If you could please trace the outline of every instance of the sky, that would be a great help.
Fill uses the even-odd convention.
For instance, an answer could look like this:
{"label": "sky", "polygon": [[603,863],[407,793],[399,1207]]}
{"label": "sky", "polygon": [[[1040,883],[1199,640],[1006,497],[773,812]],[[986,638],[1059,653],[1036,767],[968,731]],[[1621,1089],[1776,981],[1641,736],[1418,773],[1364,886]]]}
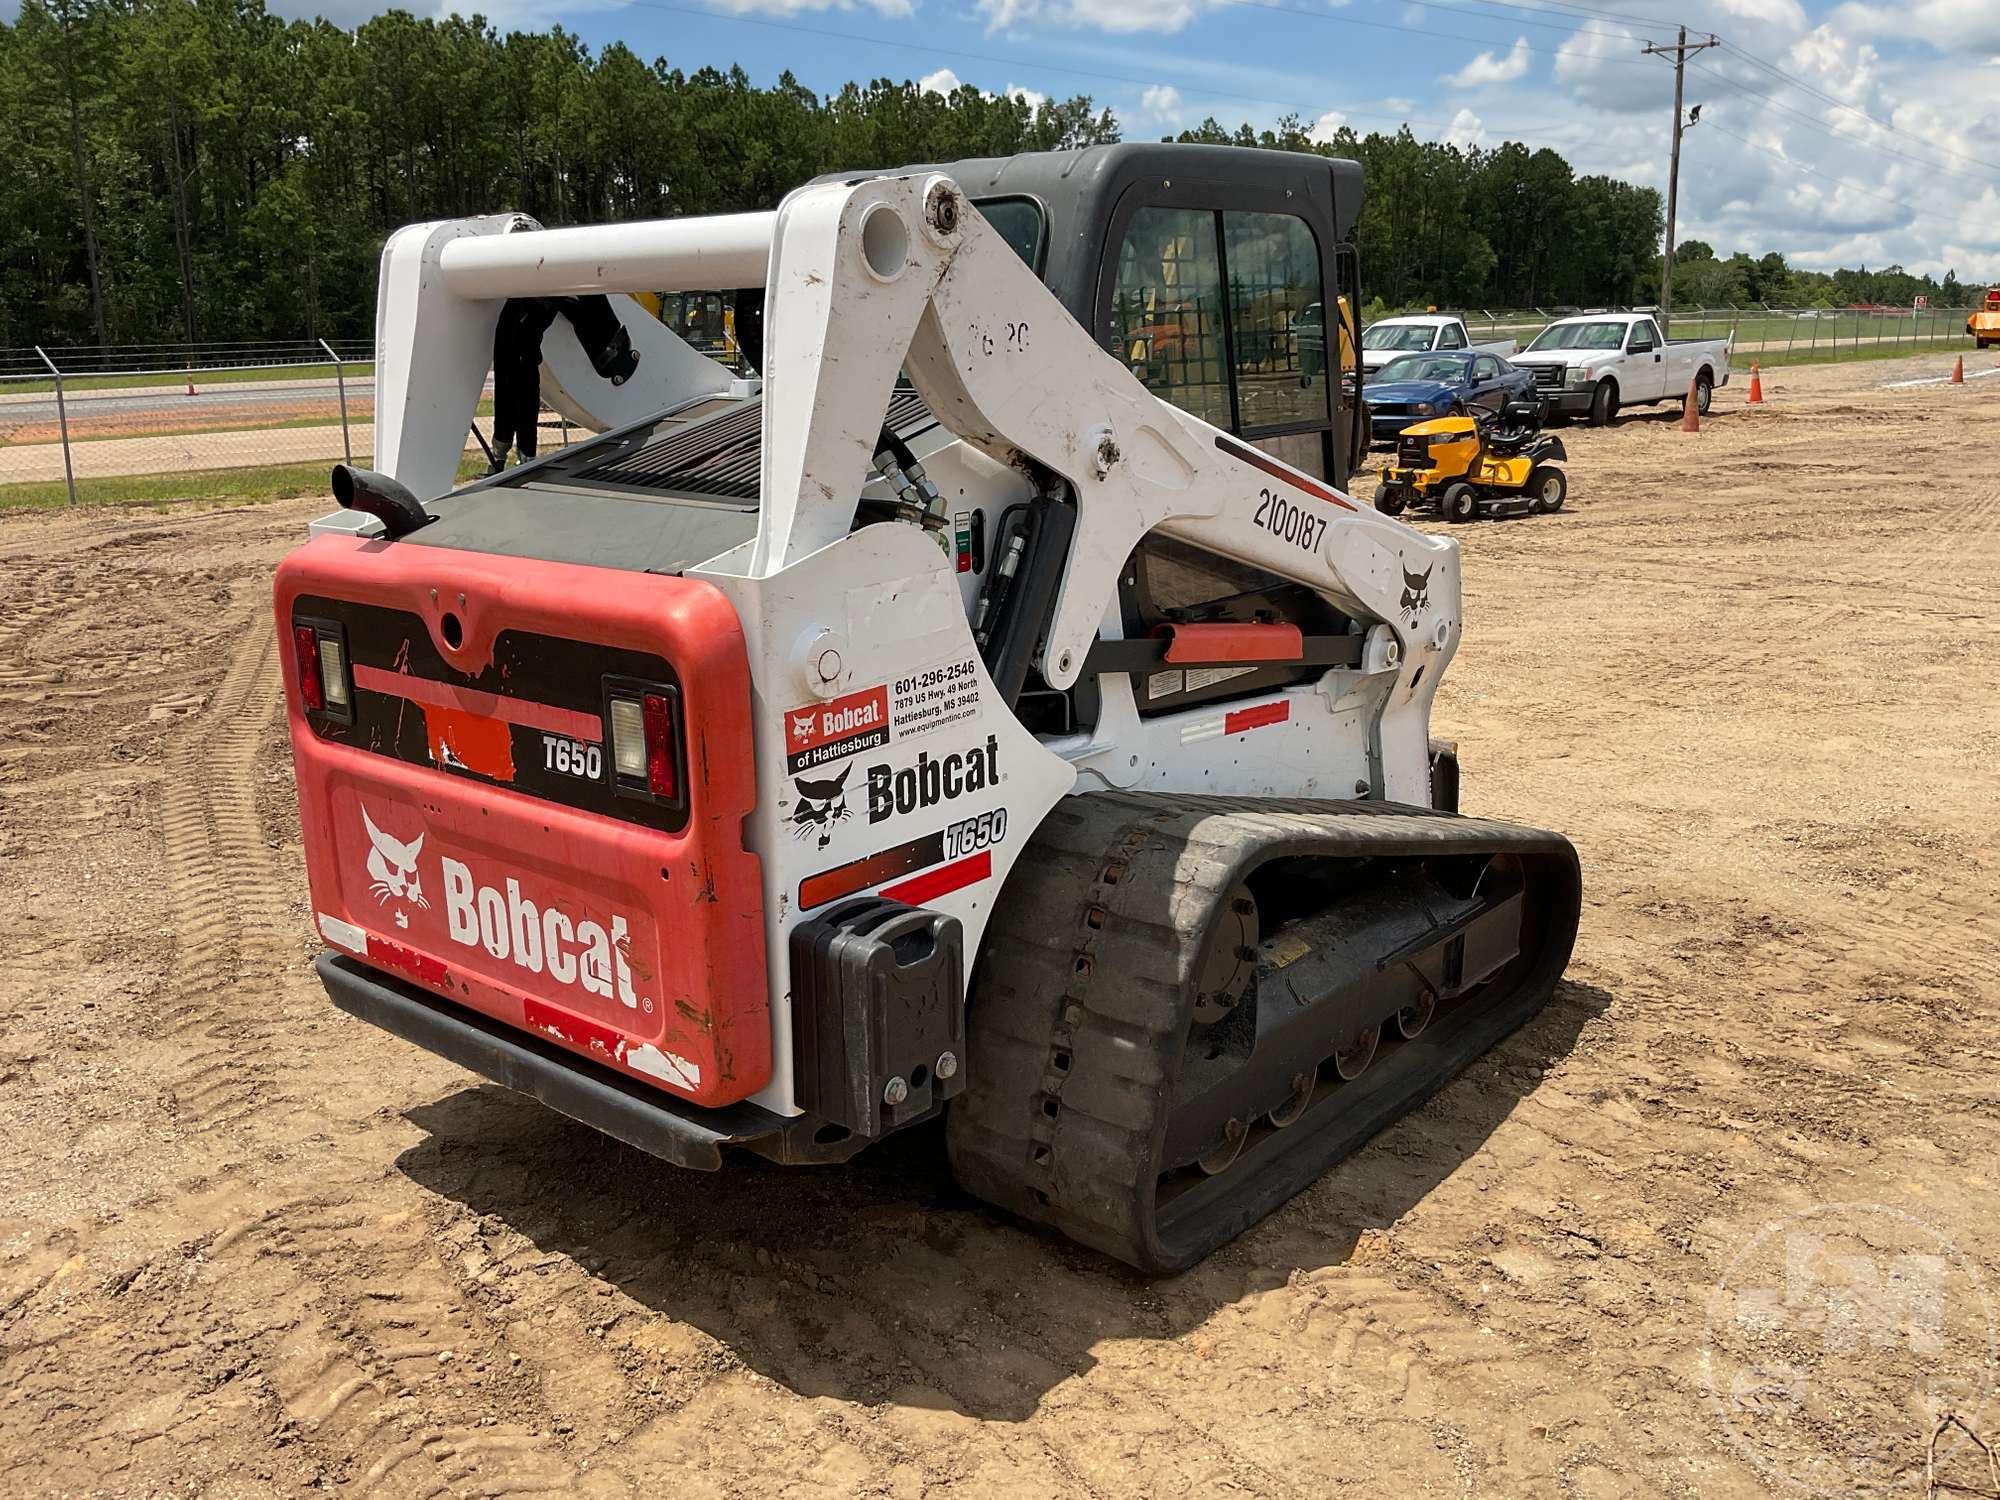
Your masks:
{"label": "sky", "polygon": [[[1559,150],[1578,170],[1666,188],[1673,68],[1642,46],[1672,40],[1677,25],[1723,42],[1689,60],[1686,101],[1702,114],[1685,136],[1677,239],[1702,238],[1720,253],[1777,251],[1806,269],[1862,265],[2000,281],[2000,0],[1680,0],[1431,0],[554,0],[490,0],[476,8],[501,30],[562,24],[596,47],[614,41],[683,69],[740,64],[761,84],[787,70],[821,94],[877,76],[1058,98],[1085,92],[1118,115],[1126,140],[1160,136],[1214,116],[1231,129],[1295,114],[1323,129],[1393,130],[1406,122],[1419,137],[1488,146],[1512,139]],[[272,10],[354,23],[385,6],[373,0],[271,0]],[[404,0],[405,7],[467,10],[469,0]]]}

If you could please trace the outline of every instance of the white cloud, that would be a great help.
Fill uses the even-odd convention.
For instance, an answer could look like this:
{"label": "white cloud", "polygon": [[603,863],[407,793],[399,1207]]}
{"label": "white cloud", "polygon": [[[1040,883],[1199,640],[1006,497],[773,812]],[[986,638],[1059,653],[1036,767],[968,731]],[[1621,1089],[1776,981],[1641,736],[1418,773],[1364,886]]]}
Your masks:
{"label": "white cloud", "polygon": [[1442,137],[1444,141],[1464,149],[1480,144],[1485,134],[1484,121],[1469,108],[1461,108],[1456,113]]}
{"label": "white cloud", "polygon": [[1340,130],[1348,124],[1348,117],[1339,110],[1329,110],[1319,116],[1308,131],[1309,138],[1317,144],[1330,144]]}
{"label": "white cloud", "polygon": [[1846,35],[1918,38],[1949,54],[2000,50],[2000,0],[1900,0],[1896,3],[1875,5],[1859,3],[1843,4],[1827,19],[1827,25]]}
{"label": "white cloud", "polygon": [[[846,0],[709,0],[714,9],[731,15],[762,14],[786,16],[850,8]],[[906,18],[914,14],[914,0],[865,0],[866,8],[883,17]],[[517,6],[527,13],[533,25],[546,26],[551,20],[547,5],[531,5],[528,0],[498,0],[503,5]],[[622,9],[627,0],[586,0],[586,8]],[[439,0],[444,5],[459,9],[459,0]],[[483,3],[476,8],[490,16],[491,4]]]}
{"label": "white cloud", "polygon": [[1153,85],[1145,88],[1140,101],[1140,117],[1163,126],[1179,125],[1182,117],[1182,100],[1179,91],[1171,85]]}
{"label": "white cloud", "polygon": [[1031,111],[1038,111],[1049,102],[1049,95],[1009,82],[1004,91],[1006,97],[1025,103]]}
{"label": "white cloud", "polygon": [[1665,111],[1670,105],[1671,69],[1662,63],[1652,72],[1643,72],[1628,65],[1642,56],[1629,31],[1613,27],[1601,20],[1591,20],[1559,46],[1553,67],[1557,83],[1569,86],[1579,101],[1595,109],[1625,114]]}
{"label": "white cloud", "polygon": [[925,92],[949,96],[963,86],[963,82],[953,70],[947,67],[938,70],[921,78],[918,87]]}
{"label": "white cloud", "polygon": [[1529,69],[1531,58],[1530,45],[1526,37],[1518,37],[1508,55],[1500,57],[1490,50],[1481,52],[1461,69],[1444,77],[1447,83],[1461,88],[1513,82],[1525,76]]}
{"label": "white cloud", "polygon": [[1820,90],[1850,104],[1863,104],[1875,87],[1880,59],[1875,47],[1848,34],[1823,25],[1799,38],[1785,59],[1790,71],[1810,78]]}
{"label": "white cloud", "polygon": [[1208,6],[1209,0],[978,0],[978,10],[987,17],[988,32],[1005,31],[1037,23],[1096,29],[1117,34],[1148,32],[1177,33]]}

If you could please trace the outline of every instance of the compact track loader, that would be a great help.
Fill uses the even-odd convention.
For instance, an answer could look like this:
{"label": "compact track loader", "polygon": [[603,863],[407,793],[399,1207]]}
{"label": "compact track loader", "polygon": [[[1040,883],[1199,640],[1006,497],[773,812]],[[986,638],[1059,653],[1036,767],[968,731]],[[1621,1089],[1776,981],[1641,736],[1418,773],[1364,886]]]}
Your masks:
{"label": "compact track loader", "polygon": [[[1311,156],[1167,145],[1115,147],[820,180],[771,213],[549,231],[515,215],[410,226],[384,247],[378,321],[378,472],[337,470],[338,511],[280,566],[275,592],[322,978],[338,1006],[672,1163],[714,1170],[737,1148],[789,1163],[833,1162],[941,1112],[953,1168],[970,1192],[1151,1272],[1183,1268],[1266,1214],[1537,1011],[1567,964],[1579,912],[1578,863],[1559,835],[1458,814],[1457,757],[1428,736],[1429,707],[1462,635],[1458,550],[1359,503],[1342,489],[1359,440],[1351,369],[1300,384],[1298,315],[1356,297],[1347,235],[1359,210],[1359,168]],[[522,298],[558,303],[541,336],[541,395],[603,435],[454,491],[504,306]],[[626,294],[737,288],[737,334],[760,327],[759,379],[699,356]],[[1172,318],[1178,353],[1135,376],[1127,336]]]}

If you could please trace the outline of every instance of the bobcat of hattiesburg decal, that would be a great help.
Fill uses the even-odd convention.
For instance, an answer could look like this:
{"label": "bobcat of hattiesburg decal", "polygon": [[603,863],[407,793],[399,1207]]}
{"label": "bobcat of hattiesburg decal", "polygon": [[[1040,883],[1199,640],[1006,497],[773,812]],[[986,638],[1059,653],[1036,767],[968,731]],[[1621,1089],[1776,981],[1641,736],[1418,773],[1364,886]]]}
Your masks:
{"label": "bobcat of hattiesburg decal", "polygon": [[795,837],[803,839],[810,832],[817,832],[817,847],[824,849],[829,845],[833,825],[850,817],[844,793],[845,783],[854,766],[850,763],[833,780],[793,778],[798,794],[798,802],[793,815]]}
{"label": "bobcat of hattiesburg decal", "polygon": [[1428,582],[1435,567],[1434,563],[1420,574],[1411,572],[1405,563],[1403,570],[1405,583],[1401,598],[1401,609],[1409,625],[1414,628],[1428,603]]}
{"label": "bobcat of hattiesburg decal", "polygon": [[[416,863],[426,835],[420,833],[412,842],[402,842],[380,830],[363,806],[362,817],[372,845],[365,864],[371,880],[370,892],[379,905],[394,900],[428,910],[429,904],[422,891]],[[399,927],[408,927],[408,915],[399,909],[394,916]]]}

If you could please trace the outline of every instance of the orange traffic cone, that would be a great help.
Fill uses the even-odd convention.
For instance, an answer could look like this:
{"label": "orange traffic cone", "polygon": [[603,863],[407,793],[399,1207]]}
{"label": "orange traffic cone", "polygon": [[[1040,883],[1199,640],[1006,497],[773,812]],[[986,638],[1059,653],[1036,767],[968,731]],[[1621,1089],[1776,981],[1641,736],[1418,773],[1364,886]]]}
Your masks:
{"label": "orange traffic cone", "polygon": [[1758,363],[1753,360],[1747,404],[1755,405],[1764,403]]}
{"label": "orange traffic cone", "polygon": [[1696,382],[1691,379],[1684,401],[1684,407],[1680,429],[1684,432],[1698,432],[1700,428],[1700,420],[1696,396]]}
{"label": "orange traffic cone", "polygon": [[1954,369],[1948,383],[1959,384],[1964,384],[1964,364],[1962,354],[1956,360]]}

